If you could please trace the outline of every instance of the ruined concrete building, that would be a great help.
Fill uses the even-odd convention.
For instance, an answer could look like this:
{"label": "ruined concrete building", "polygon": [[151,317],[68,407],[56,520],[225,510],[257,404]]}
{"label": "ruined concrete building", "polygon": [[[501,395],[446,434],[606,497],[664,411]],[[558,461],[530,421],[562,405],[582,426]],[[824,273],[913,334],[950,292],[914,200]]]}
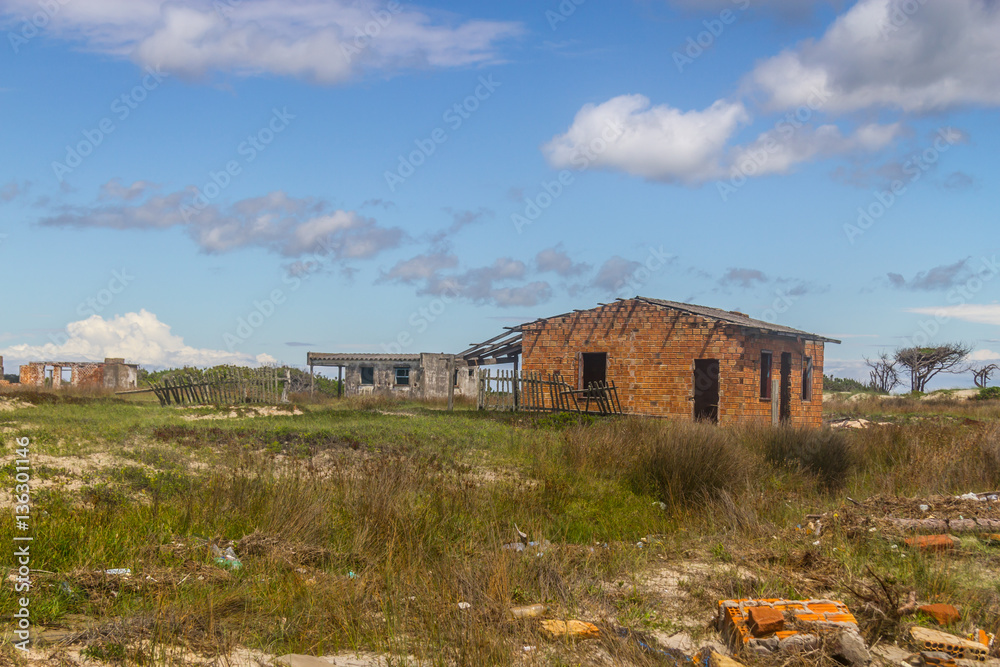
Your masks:
{"label": "ruined concrete building", "polygon": [[309,352],[306,358],[312,375],[315,367],[337,367],[344,393],[349,396],[370,394],[389,395],[421,399],[448,398],[449,380],[454,386],[454,395],[472,397],[476,395],[476,383],[475,370],[468,367],[465,361],[451,354],[422,353],[418,354],[346,354]]}
{"label": "ruined concrete building", "polygon": [[123,358],[107,358],[102,362],[65,362],[49,361],[31,362],[20,367],[20,384],[27,386],[59,388],[63,386],[124,390],[137,388],[138,379],[138,365],[126,364]]}
{"label": "ruined concrete building", "polygon": [[722,422],[765,421],[817,426],[822,424],[822,404],[824,344],[839,341],[816,334],[758,320],[738,312],[638,296],[593,308],[534,320],[463,352],[461,356],[469,365],[512,363],[523,372],[557,376],[575,392],[613,381],[624,413]]}

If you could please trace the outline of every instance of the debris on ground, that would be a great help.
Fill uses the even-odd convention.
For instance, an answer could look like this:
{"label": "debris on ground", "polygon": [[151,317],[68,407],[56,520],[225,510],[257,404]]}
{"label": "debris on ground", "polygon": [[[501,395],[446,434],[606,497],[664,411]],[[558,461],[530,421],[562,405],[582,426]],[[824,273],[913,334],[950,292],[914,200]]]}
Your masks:
{"label": "debris on ground", "polygon": [[547,610],[546,606],[542,604],[532,604],[534,605],[529,605],[511,608],[510,613],[511,617],[516,619],[523,618],[534,618],[539,617],[545,614]]}
{"label": "debris on ground", "polygon": [[217,545],[211,545],[211,552],[216,564],[224,568],[232,570],[239,570],[242,566],[242,562],[238,559],[232,546],[228,547],[223,551]]}
{"label": "debris on ground", "polygon": [[953,605],[937,603],[918,607],[917,611],[933,618],[939,625],[944,626],[951,624],[960,620],[961,616],[960,612]]}
{"label": "debris on ground", "polygon": [[902,662],[910,667],[957,667],[955,659],[947,653],[934,651],[926,651],[912,655]]}
{"label": "debris on ground", "polygon": [[931,551],[936,552],[949,550],[959,546],[960,542],[959,538],[951,535],[937,534],[939,535],[923,535],[907,538],[904,541],[907,546],[925,551]]}
{"label": "debris on ground", "polygon": [[910,636],[917,645],[926,651],[946,653],[952,657],[980,661],[985,661],[988,653],[988,646],[981,643],[936,630],[917,626],[910,628]]}
{"label": "debris on ground", "polygon": [[741,663],[729,657],[715,651],[707,650],[700,653],[697,660],[697,664],[701,667],[744,667]]}
{"label": "debris on ground", "polygon": [[552,639],[564,637],[583,638],[591,638],[598,637],[600,633],[596,625],[591,623],[577,620],[561,621],[563,620],[543,620],[541,623],[542,630],[548,637]]}
{"label": "debris on ground", "polygon": [[760,599],[756,600],[723,600],[719,602],[717,627],[735,654],[744,648],[759,654],[767,655],[779,652],[799,652],[815,650],[820,646],[820,636],[830,637],[834,653],[850,665],[868,664],[870,656],[860,634],[856,619],[843,602],[825,599],[805,600]]}

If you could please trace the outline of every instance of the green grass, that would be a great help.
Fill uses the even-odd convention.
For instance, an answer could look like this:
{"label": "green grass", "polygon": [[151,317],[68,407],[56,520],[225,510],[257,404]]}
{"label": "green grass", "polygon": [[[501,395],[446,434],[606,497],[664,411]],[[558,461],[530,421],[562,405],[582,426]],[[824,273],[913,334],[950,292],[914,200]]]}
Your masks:
{"label": "green grass", "polygon": [[[671,601],[643,583],[658,568],[703,564],[683,581],[680,592],[691,616],[710,615],[719,596],[780,596],[837,595],[860,605],[853,595],[878,575],[902,593],[917,589],[923,599],[962,602],[970,629],[1000,611],[1000,591],[988,572],[1000,564],[1000,551],[968,539],[956,555],[945,557],[907,552],[886,535],[857,531],[832,519],[818,546],[802,526],[805,514],[844,511],[849,496],[952,494],[1000,488],[1000,410],[987,404],[937,406],[921,401],[890,413],[899,423],[867,430],[834,432],[744,426],[731,428],[636,419],[603,420],[497,414],[375,399],[300,405],[303,414],[192,420],[186,417],[228,414],[228,409],[181,410],[106,397],[33,398],[34,407],[0,413],[4,456],[10,458],[15,437],[29,436],[33,457],[54,457],[36,465],[33,498],[33,567],[41,569],[31,611],[38,625],[81,613],[97,624],[84,640],[90,655],[112,662],[161,664],[179,646],[213,657],[241,645],[278,655],[288,652],[319,654],[351,649],[418,655],[440,664],[513,665],[523,644],[541,646],[549,664],[580,664],[595,647],[630,664],[662,664],[613,631],[588,648],[546,643],[533,624],[507,618],[509,606],[542,602],[558,617],[598,620],[607,630],[674,631],[691,625],[663,611]],[[214,565],[208,545],[233,545],[244,566],[232,572]],[[515,540],[514,524],[545,546],[518,553],[501,547]],[[869,637],[895,637],[901,626],[864,617]],[[66,476],[81,488],[59,487],[61,461],[79,468]],[[132,568],[130,579],[103,576],[105,568]],[[12,515],[0,513],[0,531],[14,533]],[[11,608],[14,593],[4,586],[0,606]]]}

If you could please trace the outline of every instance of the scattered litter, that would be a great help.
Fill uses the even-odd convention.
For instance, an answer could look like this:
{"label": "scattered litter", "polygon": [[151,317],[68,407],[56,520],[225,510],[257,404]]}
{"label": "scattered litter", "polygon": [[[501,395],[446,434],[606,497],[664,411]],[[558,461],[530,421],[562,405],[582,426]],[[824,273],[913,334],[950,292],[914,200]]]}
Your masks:
{"label": "scattered litter", "polygon": [[926,512],[930,510],[930,506],[926,504],[921,504],[920,506],[919,504],[919,508],[922,512]]}
{"label": "scattered litter", "polygon": [[114,568],[110,569],[106,569],[104,572],[105,575],[110,576],[117,576],[130,577],[132,573],[131,569],[127,568]]}
{"label": "scattered litter", "polygon": [[599,636],[600,632],[598,628],[592,623],[576,620],[563,621],[561,620],[543,620],[541,623],[542,630],[550,638],[570,637],[577,638],[593,638]]}
{"label": "scattered litter", "polygon": [[519,552],[524,551],[526,545],[520,542],[516,542],[514,543],[508,543],[501,546],[502,550],[511,550]]}
{"label": "scattered litter", "polygon": [[985,498],[981,498],[980,494],[972,493],[971,492],[955,497],[962,500],[967,500],[978,501],[985,500]]}
{"label": "scattered litter", "polygon": [[522,647],[522,651],[525,652],[531,652],[536,650],[536,646],[532,645],[526,645]]}
{"label": "scattered litter", "polygon": [[466,602],[462,601],[457,604],[458,608],[464,610],[471,608],[471,603]]}
{"label": "scattered litter", "polygon": [[913,640],[926,651],[936,651],[943,652],[953,657],[981,661],[985,661],[987,657],[988,647],[981,643],[962,638],[954,635],[931,629],[915,626],[910,629],[910,633]]}
{"label": "scattered litter", "polygon": [[961,616],[960,612],[953,606],[948,604],[932,604],[918,607],[917,611],[931,617],[941,626],[949,625],[960,620]]}
{"label": "scattered litter", "polygon": [[513,618],[534,618],[539,617],[545,614],[548,608],[543,604],[535,604],[516,607],[510,609],[510,613]]}
{"label": "scattered litter", "polygon": [[227,569],[233,570],[237,570],[242,567],[242,563],[237,557],[232,547],[228,547],[225,551],[221,550],[215,545],[211,545],[211,552],[216,564]]}
{"label": "scattered litter", "polygon": [[658,506],[660,510],[666,511],[667,509],[667,504],[661,501],[655,501],[651,504],[654,506]]}
{"label": "scattered litter", "polygon": [[927,551],[943,551],[952,549],[960,544],[960,539],[951,535],[922,535],[908,538],[904,540],[907,546]]}
{"label": "scattered litter", "polygon": [[947,653],[935,651],[925,651],[910,656],[903,661],[903,664],[912,667],[957,667],[955,659]]}

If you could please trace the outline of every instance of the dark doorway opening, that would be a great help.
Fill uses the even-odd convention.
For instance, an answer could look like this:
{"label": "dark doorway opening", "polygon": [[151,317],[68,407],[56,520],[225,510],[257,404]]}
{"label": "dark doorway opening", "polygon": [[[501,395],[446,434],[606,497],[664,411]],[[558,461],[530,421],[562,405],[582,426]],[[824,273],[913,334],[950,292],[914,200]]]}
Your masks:
{"label": "dark doorway opening", "polygon": [[715,359],[695,359],[693,381],[694,393],[693,397],[694,405],[694,411],[693,415],[695,420],[707,420],[714,423],[718,423],[719,384],[720,378],[719,360]]}
{"label": "dark doorway opening", "polygon": [[791,353],[784,352],[781,354],[780,367],[780,394],[779,417],[782,422],[786,422],[790,420],[791,416]]}
{"label": "dark doorway opening", "polygon": [[605,383],[607,378],[607,353],[581,353],[581,368],[580,389],[589,389],[593,383]]}

